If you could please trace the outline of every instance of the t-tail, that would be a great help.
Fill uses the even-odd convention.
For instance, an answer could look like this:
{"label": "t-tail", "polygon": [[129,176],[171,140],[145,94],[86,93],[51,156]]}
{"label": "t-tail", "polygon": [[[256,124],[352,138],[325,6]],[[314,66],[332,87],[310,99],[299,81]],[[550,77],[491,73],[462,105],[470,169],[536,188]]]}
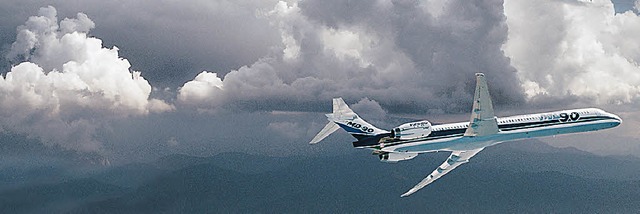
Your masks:
{"label": "t-tail", "polygon": [[342,128],[357,139],[359,140],[353,143],[354,147],[366,147],[378,145],[381,138],[389,136],[391,132],[380,129],[372,125],[361,118],[349,108],[342,98],[333,98],[333,113],[326,115],[329,122],[310,142],[310,144],[316,144],[340,128]]}

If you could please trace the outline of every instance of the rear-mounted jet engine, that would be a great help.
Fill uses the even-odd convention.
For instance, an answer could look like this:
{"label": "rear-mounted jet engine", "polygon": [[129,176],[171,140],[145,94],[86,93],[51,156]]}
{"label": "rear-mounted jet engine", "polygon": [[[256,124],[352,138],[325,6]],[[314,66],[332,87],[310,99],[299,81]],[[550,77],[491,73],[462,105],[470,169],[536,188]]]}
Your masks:
{"label": "rear-mounted jet engine", "polygon": [[419,121],[407,123],[401,125],[391,130],[391,138],[401,140],[407,140],[426,137],[432,132],[432,126],[429,121],[423,120],[424,121]]}

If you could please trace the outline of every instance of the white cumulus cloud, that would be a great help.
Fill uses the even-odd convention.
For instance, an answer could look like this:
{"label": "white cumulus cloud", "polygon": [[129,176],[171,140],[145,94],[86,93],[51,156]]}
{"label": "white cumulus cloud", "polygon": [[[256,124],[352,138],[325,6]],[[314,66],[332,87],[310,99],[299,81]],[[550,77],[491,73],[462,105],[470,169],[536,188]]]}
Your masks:
{"label": "white cumulus cloud", "polygon": [[223,100],[224,95],[223,92],[223,81],[218,77],[216,73],[204,71],[197,75],[194,80],[188,82],[183,85],[179,90],[178,97],[178,101],[183,104],[188,105],[196,106],[202,108],[208,108],[212,109],[218,106]]}
{"label": "white cumulus cloud", "polygon": [[509,38],[504,46],[505,54],[511,58],[513,66],[518,69],[518,75],[529,97],[534,98],[538,95],[560,98],[567,96],[578,96],[584,101],[599,104],[639,103],[640,99],[640,48],[640,16],[630,11],[619,14],[614,13],[613,2],[606,0],[576,2],[558,1],[533,2],[529,1],[505,1],[505,12],[509,29]]}
{"label": "white cumulus cloud", "polygon": [[17,64],[0,79],[0,114],[4,118],[0,124],[3,130],[14,131],[40,138],[46,142],[56,143],[71,148],[83,150],[96,150],[100,148],[100,143],[93,140],[94,131],[101,123],[111,119],[171,110],[173,107],[163,101],[149,98],[152,87],[142,76],[140,72],[130,71],[130,65],[127,60],[119,57],[117,48],[104,48],[100,39],[86,35],[95,25],[85,14],[79,13],[76,18],[68,18],[58,21],[56,9],[50,6],[40,9],[38,16],[30,17],[25,24],[19,27],[16,40],[11,47],[7,57]]}

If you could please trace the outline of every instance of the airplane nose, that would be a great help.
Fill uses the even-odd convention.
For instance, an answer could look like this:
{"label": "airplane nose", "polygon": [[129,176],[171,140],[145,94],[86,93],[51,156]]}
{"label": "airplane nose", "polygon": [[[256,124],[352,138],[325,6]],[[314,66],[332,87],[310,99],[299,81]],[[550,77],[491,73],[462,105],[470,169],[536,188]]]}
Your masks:
{"label": "airplane nose", "polygon": [[610,112],[610,116],[614,118],[617,122],[616,126],[620,125],[622,123],[622,119],[618,116],[614,114],[611,114]]}

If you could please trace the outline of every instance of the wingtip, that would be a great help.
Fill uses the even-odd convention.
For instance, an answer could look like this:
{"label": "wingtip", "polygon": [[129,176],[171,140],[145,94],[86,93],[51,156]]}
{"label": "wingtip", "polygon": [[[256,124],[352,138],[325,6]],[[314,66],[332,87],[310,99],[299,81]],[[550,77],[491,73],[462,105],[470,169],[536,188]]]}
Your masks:
{"label": "wingtip", "polygon": [[314,137],[314,139],[312,139],[312,140],[308,142],[308,144],[313,145],[318,143],[319,142],[321,141],[316,138],[318,137]]}
{"label": "wingtip", "polygon": [[311,145],[315,145],[317,144],[322,140],[315,140],[315,139],[311,141],[307,144]]}
{"label": "wingtip", "polygon": [[406,192],[400,196],[402,198],[407,197],[411,195],[416,191],[412,189]]}

